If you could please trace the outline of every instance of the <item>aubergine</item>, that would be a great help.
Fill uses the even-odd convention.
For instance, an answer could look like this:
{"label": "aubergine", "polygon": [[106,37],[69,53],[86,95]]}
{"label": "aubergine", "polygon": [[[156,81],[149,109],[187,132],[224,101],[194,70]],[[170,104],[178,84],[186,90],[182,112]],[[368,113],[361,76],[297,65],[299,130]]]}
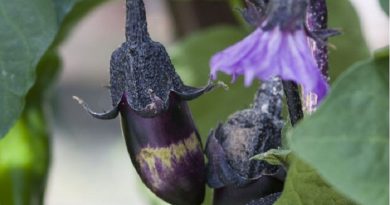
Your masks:
{"label": "aubergine", "polygon": [[196,88],[184,85],[180,78],[177,74],[163,45],[150,39],[148,31],[143,0],[126,0],[127,15],[126,20],[126,41],[112,53],[110,64],[110,90],[113,108],[109,112],[98,113],[91,110],[89,106],[80,99],[75,97],[88,113],[99,119],[114,119],[120,112],[123,133],[131,160],[142,180],[149,189],[162,199],[172,204],[189,205],[197,205],[202,203],[204,199],[206,178],[203,151],[199,134],[192,119],[191,113],[186,101],[194,99],[216,86],[210,81],[204,88]]}

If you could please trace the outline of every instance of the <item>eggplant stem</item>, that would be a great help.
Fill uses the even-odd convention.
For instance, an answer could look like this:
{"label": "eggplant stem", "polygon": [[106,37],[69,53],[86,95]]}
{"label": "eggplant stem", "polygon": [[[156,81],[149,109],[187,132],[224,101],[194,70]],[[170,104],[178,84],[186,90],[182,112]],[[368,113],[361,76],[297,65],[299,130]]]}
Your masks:
{"label": "eggplant stem", "polygon": [[149,39],[149,34],[147,28],[146,16],[145,12],[145,8],[143,0],[126,0],[126,37],[127,41],[135,43],[140,43],[145,41]]}
{"label": "eggplant stem", "polygon": [[291,124],[293,126],[295,126],[298,121],[302,119],[304,115],[302,109],[302,105],[299,93],[298,86],[295,82],[286,80],[282,80],[284,92],[286,97]]}

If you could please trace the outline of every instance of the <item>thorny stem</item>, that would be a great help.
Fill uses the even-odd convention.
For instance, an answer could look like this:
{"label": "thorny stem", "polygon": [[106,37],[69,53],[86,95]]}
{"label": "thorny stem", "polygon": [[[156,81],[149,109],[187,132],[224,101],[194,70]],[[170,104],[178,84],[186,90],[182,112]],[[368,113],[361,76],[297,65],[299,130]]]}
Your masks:
{"label": "thorny stem", "polygon": [[150,38],[149,35],[147,28],[147,23],[146,19],[145,8],[143,0],[126,0],[126,12],[127,10],[126,17],[126,40],[129,42],[135,43],[139,43],[144,41]]}
{"label": "thorny stem", "polygon": [[295,82],[291,81],[283,80],[282,83],[283,83],[283,87],[287,102],[290,119],[292,126],[295,126],[297,122],[303,118],[304,114],[303,114],[301,101],[299,93],[298,86]]}

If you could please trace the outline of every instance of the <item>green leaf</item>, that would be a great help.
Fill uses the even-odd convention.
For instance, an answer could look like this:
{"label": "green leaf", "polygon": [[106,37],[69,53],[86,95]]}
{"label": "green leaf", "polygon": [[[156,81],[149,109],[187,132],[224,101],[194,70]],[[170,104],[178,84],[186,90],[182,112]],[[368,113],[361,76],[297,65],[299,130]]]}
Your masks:
{"label": "green leaf", "polygon": [[341,195],[334,190],[326,183],[322,179],[316,172],[316,171],[301,160],[293,156],[290,156],[291,162],[286,180],[282,194],[278,200],[276,201],[275,205],[344,205],[355,204]]}
{"label": "green leaf", "polygon": [[357,61],[365,59],[369,57],[369,51],[363,35],[358,16],[355,10],[350,1],[346,0],[327,0],[329,13],[328,15],[329,25],[330,28],[338,28],[342,30],[342,35],[330,38],[330,44],[334,45],[336,48],[334,49],[330,47],[329,50],[329,72],[332,83],[342,73],[350,66]]}
{"label": "green leaf", "polygon": [[29,107],[29,109],[25,110],[22,116],[6,135],[0,142],[0,204],[9,205],[25,204],[32,205],[36,205],[43,204],[44,194],[46,183],[46,179],[49,167],[50,150],[49,135],[44,118],[42,109]]}
{"label": "green leaf", "polygon": [[[44,106],[45,95],[48,89],[55,80],[60,68],[61,62],[56,50],[60,42],[65,38],[72,27],[80,18],[97,5],[104,1],[86,0],[78,2],[71,0],[53,0],[57,6],[56,9],[57,21],[61,26],[54,40],[49,48],[40,59],[35,69],[37,76],[35,84],[28,92],[26,99],[26,105],[23,109],[22,114],[0,142],[0,204],[4,205],[21,204],[37,205],[43,204],[44,194],[47,178],[47,173],[49,165],[50,153],[49,132],[42,107]],[[13,47],[9,49],[17,50],[19,47]],[[32,66],[28,68],[35,70]]]}
{"label": "green leaf", "polygon": [[[210,71],[209,62],[210,57],[217,52],[227,47],[240,40],[247,34],[245,30],[239,27],[225,26],[219,26],[196,33],[175,45],[170,51],[173,64],[185,83],[194,86],[201,86],[205,85],[209,78]],[[209,131],[217,125],[217,123],[225,120],[227,116],[238,110],[246,108],[251,102],[256,89],[256,85],[249,88],[243,87],[242,77],[238,81],[233,84],[229,85],[229,90],[217,89],[200,97],[195,100],[190,102],[191,110],[194,116],[195,121],[204,141]],[[232,80],[229,75],[219,74],[218,79],[228,83]]]}
{"label": "green leaf", "polygon": [[0,41],[2,42],[0,45],[0,91],[1,95],[0,108],[2,111],[0,114],[0,136],[3,136],[20,115],[24,105],[24,97],[29,89],[33,85],[35,78],[35,68],[40,59],[54,38],[58,25],[56,21],[56,15],[53,4],[51,0],[31,0],[27,1],[21,0],[10,1],[6,0],[0,0]]}
{"label": "green leaf", "polygon": [[[8,130],[19,117],[24,107],[26,94],[34,84],[36,76],[36,68],[39,62],[45,53],[52,56],[48,50],[51,44],[52,52],[55,52],[54,48],[62,41],[73,24],[79,18],[96,5],[104,1],[101,0],[27,0],[16,0],[12,1],[4,0],[0,0],[0,41],[3,41],[0,45],[0,91],[1,95],[0,104],[1,113],[0,114],[0,138],[3,137]],[[73,9],[76,4],[78,5]],[[57,36],[58,33],[62,34]]]}
{"label": "green leaf", "polygon": [[263,160],[272,165],[284,165],[282,166],[288,167],[290,163],[290,156],[291,151],[289,150],[271,149],[264,153],[258,154],[251,158],[251,160]]}
{"label": "green leaf", "polygon": [[379,0],[381,6],[384,12],[388,15],[389,15],[389,0]]}
{"label": "green leaf", "polygon": [[55,12],[56,10],[57,22],[59,24],[61,24],[66,15],[72,10],[76,2],[82,1],[84,0],[51,0],[53,1]]}
{"label": "green leaf", "polygon": [[[45,95],[51,86],[57,78],[58,74],[61,69],[61,60],[59,56],[57,51],[57,47],[65,40],[69,33],[80,20],[84,16],[98,5],[106,0],[52,0],[55,1],[58,18],[61,22],[61,26],[58,31],[54,40],[49,48],[41,59],[36,68],[37,78],[35,83],[28,93],[26,98],[27,106],[31,104],[41,104],[44,99],[45,101]],[[65,17],[63,12],[67,12]]]}
{"label": "green leaf", "polygon": [[332,185],[342,193],[361,204],[383,205],[389,202],[389,124],[389,62],[388,55],[359,63],[350,68],[335,84],[330,94],[318,111],[299,124],[288,137],[292,150],[311,165]]}

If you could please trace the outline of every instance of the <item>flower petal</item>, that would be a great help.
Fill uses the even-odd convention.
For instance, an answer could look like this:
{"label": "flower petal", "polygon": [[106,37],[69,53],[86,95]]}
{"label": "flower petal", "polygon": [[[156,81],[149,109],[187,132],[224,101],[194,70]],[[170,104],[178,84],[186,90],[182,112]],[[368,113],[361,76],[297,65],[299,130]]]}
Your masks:
{"label": "flower petal", "polygon": [[251,69],[246,69],[245,72],[245,86],[249,87],[252,83],[255,76],[255,70]]}
{"label": "flower petal", "polygon": [[233,73],[233,66],[238,63],[242,60],[246,58],[244,57],[251,52],[257,44],[256,41],[258,41],[258,36],[260,31],[262,30],[258,29],[251,34],[245,38],[241,41],[216,54],[212,57],[210,62],[210,66],[212,69],[211,71],[211,75],[215,78],[217,70],[218,71],[222,71],[226,73],[231,74]]}
{"label": "flower petal", "polygon": [[212,69],[211,73],[215,76],[217,71],[221,71],[233,76],[234,80],[237,75],[245,75],[245,85],[250,86],[255,77],[262,80],[268,80],[275,76],[281,76],[282,79],[295,81],[303,86],[305,93],[315,93],[318,97],[319,102],[326,94],[328,89],[327,82],[323,77],[316,63],[309,46],[307,35],[304,30],[288,31],[282,31],[277,25],[274,29],[265,31],[260,28],[257,29],[245,39],[239,42],[223,51],[216,54],[211,60],[210,65]]}

